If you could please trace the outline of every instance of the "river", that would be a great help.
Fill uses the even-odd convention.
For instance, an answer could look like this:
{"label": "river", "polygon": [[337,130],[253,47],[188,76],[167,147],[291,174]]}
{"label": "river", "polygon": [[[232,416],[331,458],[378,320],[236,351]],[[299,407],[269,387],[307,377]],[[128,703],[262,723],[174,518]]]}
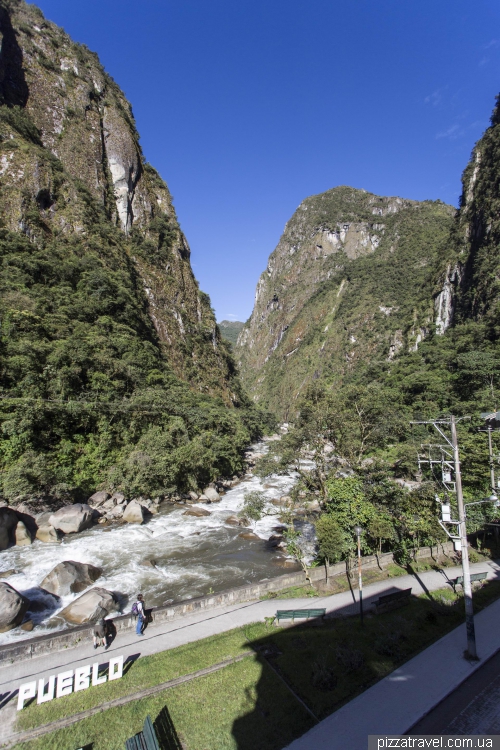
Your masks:
{"label": "river", "polygon": [[[96,526],[79,534],[69,535],[56,545],[37,541],[27,547],[12,547],[0,553],[0,571],[17,570],[16,574],[3,579],[32,601],[31,618],[36,626],[32,633],[16,629],[0,635],[1,644],[69,627],[57,613],[81,594],[65,596],[57,602],[40,588],[40,583],[59,561],[71,560],[100,566],[104,572],[94,585],[117,593],[124,611],[128,611],[138,592],[144,593],[147,606],[156,606],[191,598],[283,574],[283,555],[267,547],[263,540],[267,540],[279,522],[277,516],[266,516],[251,528],[261,539],[245,540],[238,536],[244,529],[225,525],[225,519],[241,510],[246,492],[263,489],[270,500],[288,493],[296,481],[296,475],[292,473],[284,476],[272,476],[263,480],[249,474],[236,486],[227,492],[217,504],[195,503],[210,512],[210,516],[198,518],[182,514],[190,506],[163,504],[159,512],[146,525],[123,524],[106,527]],[[254,452],[263,452],[267,446],[263,442],[250,446]],[[157,567],[146,564],[153,558]]]}

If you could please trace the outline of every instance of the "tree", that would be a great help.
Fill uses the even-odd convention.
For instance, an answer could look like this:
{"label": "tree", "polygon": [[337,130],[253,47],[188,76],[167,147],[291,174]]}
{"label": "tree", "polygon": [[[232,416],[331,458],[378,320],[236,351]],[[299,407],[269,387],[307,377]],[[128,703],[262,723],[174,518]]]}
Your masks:
{"label": "tree", "polygon": [[258,521],[265,515],[273,515],[276,513],[269,509],[267,500],[264,493],[260,491],[253,491],[244,494],[244,501],[242,509],[242,513],[251,520],[254,521],[254,525]]}
{"label": "tree", "polygon": [[377,546],[376,549],[377,560],[380,568],[379,554],[382,552],[382,542],[395,538],[395,531],[392,519],[387,514],[380,514],[371,519],[368,525],[368,533],[375,541]]}
{"label": "tree", "polygon": [[318,520],[315,525],[319,546],[319,556],[323,558],[325,563],[326,576],[328,580],[328,567],[331,562],[335,562],[341,559],[348,549],[346,534],[340,527],[333,516],[329,514],[323,514]]}

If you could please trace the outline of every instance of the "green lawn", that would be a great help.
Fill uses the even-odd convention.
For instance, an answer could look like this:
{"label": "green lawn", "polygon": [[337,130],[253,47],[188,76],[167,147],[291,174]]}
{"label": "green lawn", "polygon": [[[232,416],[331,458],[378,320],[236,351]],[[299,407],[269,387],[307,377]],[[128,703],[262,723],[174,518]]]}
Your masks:
{"label": "green lawn", "polygon": [[153,655],[138,659],[131,666],[121,679],[74,693],[60,700],[56,700],[40,705],[34,703],[26,707],[18,716],[18,729],[27,729],[51,722],[61,718],[75,714],[127,694],[132,694],[148,687],[163,683],[180,676],[192,673],[250,650],[250,646],[243,629],[238,629]]}
{"label": "green lawn", "polygon": [[149,714],[158,727],[166,713],[174,729],[167,733],[159,730],[164,750],[180,750],[182,744],[190,750],[255,750],[260,747],[269,750],[279,750],[312,726],[314,722],[270,668],[255,657],[250,657],[215,673],[198,679],[157,695],[97,714],[70,727],[17,746],[21,750],[72,750],[92,743],[92,750],[123,750],[126,739],[141,729],[145,716]]}
{"label": "green lawn", "polygon": [[[165,723],[171,725],[174,738],[163,742],[164,750],[210,750],[241,749],[277,750],[305,731],[314,721],[294,694],[300,697],[318,718],[322,719],[462,622],[464,618],[463,596],[448,587],[426,596],[413,597],[407,606],[385,614],[367,616],[363,628],[357,618],[327,620],[318,627],[305,623],[283,628],[258,623],[140,660],[134,663],[122,680],[94,688],[42,706],[32,705],[19,714],[18,729],[37,726],[100,704],[113,698],[190,673],[250,650],[256,653],[209,675],[199,678],[151,697],[102,712],[75,725],[22,745],[27,750],[70,750],[93,743],[93,750],[123,749],[125,739],[140,729],[146,715],[150,714],[160,732]],[[494,580],[474,592],[476,612],[500,596],[500,582]]]}

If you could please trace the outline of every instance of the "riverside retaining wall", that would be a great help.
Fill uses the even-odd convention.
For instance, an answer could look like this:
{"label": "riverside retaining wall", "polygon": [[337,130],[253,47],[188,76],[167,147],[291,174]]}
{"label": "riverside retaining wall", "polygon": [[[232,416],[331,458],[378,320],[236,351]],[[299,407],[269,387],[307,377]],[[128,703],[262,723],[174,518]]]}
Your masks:
{"label": "riverside retaining wall", "polygon": [[[205,611],[258,599],[266,593],[306,584],[304,571],[299,571],[279,576],[214,594],[182,601],[178,603],[152,609],[153,624],[156,625]],[[16,643],[0,646],[0,664],[29,659],[78,646],[83,641],[92,642],[93,625],[82,625],[51,633],[25,639]],[[450,542],[433,547],[420,548],[416,554],[417,559],[432,557],[437,559],[441,556],[452,556],[454,545]],[[378,561],[375,555],[363,557],[363,569],[386,568],[394,562],[393,553],[385,553],[378,556]],[[129,614],[112,618],[117,633],[134,629],[137,621]],[[308,569],[308,576],[314,584],[326,580],[325,566]],[[346,574],[346,563],[342,562],[329,566],[328,576],[332,577]]]}

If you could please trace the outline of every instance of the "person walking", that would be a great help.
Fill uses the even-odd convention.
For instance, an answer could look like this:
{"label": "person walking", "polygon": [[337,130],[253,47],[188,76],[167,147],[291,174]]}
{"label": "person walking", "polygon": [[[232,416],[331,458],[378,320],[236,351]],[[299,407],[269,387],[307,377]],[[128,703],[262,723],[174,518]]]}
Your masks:
{"label": "person walking", "polygon": [[100,616],[98,620],[95,624],[93,634],[93,639],[94,649],[100,646],[107,647],[106,636],[106,627],[105,616],[108,612],[105,610],[101,610]]}
{"label": "person walking", "polygon": [[137,617],[136,634],[140,636],[144,635],[144,630],[146,619],[144,597],[140,592],[137,597],[137,601],[135,604],[135,608],[137,613]]}

